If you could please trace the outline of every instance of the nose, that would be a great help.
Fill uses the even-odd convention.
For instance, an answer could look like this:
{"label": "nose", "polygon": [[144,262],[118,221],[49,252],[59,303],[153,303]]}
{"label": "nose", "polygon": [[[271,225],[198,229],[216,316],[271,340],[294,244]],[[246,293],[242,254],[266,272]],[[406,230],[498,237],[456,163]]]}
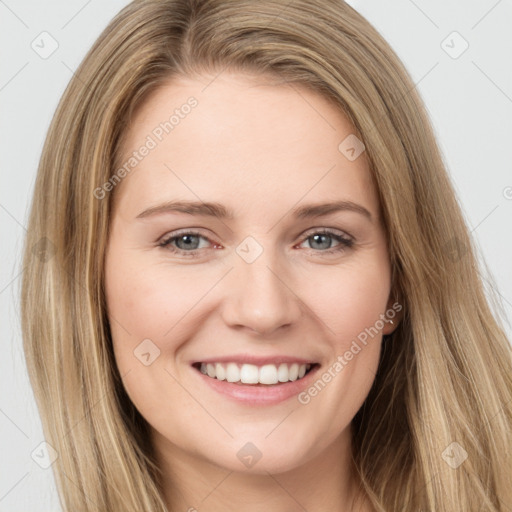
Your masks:
{"label": "nose", "polygon": [[223,309],[223,318],[226,324],[233,328],[254,331],[261,335],[270,336],[281,328],[293,326],[301,317],[302,311],[300,299],[292,284],[284,263],[278,264],[275,259],[270,256],[270,250],[265,250],[256,261],[249,263],[239,258],[235,263],[235,269],[230,273],[225,286],[226,292]]}

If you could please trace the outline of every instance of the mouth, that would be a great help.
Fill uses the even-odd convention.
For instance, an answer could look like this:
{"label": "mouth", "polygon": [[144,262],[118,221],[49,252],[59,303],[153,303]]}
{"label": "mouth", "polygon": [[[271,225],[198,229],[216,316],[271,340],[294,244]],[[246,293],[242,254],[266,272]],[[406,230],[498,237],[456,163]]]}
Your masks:
{"label": "mouth", "polygon": [[287,363],[258,365],[250,364],[242,364],[234,362],[195,362],[192,367],[210,379],[241,386],[262,387],[274,387],[284,385],[288,383],[301,380],[319,367],[319,363]]}

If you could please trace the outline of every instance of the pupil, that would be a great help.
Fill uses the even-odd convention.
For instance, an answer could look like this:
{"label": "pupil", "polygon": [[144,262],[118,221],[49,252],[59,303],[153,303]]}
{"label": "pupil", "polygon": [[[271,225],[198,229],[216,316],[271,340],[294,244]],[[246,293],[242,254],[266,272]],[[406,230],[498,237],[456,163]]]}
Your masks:
{"label": "pupil", "polygon": [[[199,238],[195,235],[183,235],[177,239],[176,242],[177,243],[179,248],[183,248],[184,247],[179,247],[179,243],[184,241],[185,243],[185,248],[189,248],[196,249],[198,245],[198,241],[197,238]],[[194,245],[194,241],[190,239],[194,239],[195,238],[196,239],[196,243]]]}
{"label": "pupil", "polygon": [[[317,234],[312,237],[315,243],[319,242],[322,247],[319,248],[324,248],[326,249],[330,247],[330,244],[329,239],[330,235],[321,234]],[[324,243],[322,245],[321,241],[322,237],[324,239]],[[320,243],[319,241],[320,239]]]}

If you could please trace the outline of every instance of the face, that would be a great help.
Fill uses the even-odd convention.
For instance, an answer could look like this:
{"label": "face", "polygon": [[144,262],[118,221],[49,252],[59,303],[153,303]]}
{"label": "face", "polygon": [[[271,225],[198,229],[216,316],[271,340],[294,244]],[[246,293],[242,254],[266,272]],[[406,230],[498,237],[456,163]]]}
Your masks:
{"label": "face", "polygon": [[377,369],[382,337],[394,328],[384,315],[390,311],[390,269],[385,235],[365,153],[355,143],[356,130],[326,98],[299,86],[269,84],[249,76],[224,72],[205,89],[211,79],[177,79],[155,91],[139,110],[123,143],[123,161],[134,164],[116,187],[106,261],[106,295],[116,361],[128,395],[151,428],[153,442],[160,454],[179,455],[234,471],[262,473],[287,471],[322,455],[341,442],[348,443],[351,421],[369,392]]}

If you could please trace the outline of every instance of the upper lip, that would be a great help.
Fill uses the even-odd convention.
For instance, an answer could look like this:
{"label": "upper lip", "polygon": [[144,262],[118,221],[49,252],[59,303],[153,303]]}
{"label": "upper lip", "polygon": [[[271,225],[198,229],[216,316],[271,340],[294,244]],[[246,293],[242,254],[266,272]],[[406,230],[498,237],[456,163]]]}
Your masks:
{"label": "upper lip", "polygon": [[278,365],[282,363],[293,364],[293,363],[302,364],[316,364],[316,361],[310,359],[306,359],[293,356],[277,355],[262,357],[253,356],[248,354],[241,354],[235,355],[226,355],[201,359],[192,362],[193,365],[201,363],[227,363],[232,362],[240,364],[252,364],[258,366],[262,366],[268,364]]}

